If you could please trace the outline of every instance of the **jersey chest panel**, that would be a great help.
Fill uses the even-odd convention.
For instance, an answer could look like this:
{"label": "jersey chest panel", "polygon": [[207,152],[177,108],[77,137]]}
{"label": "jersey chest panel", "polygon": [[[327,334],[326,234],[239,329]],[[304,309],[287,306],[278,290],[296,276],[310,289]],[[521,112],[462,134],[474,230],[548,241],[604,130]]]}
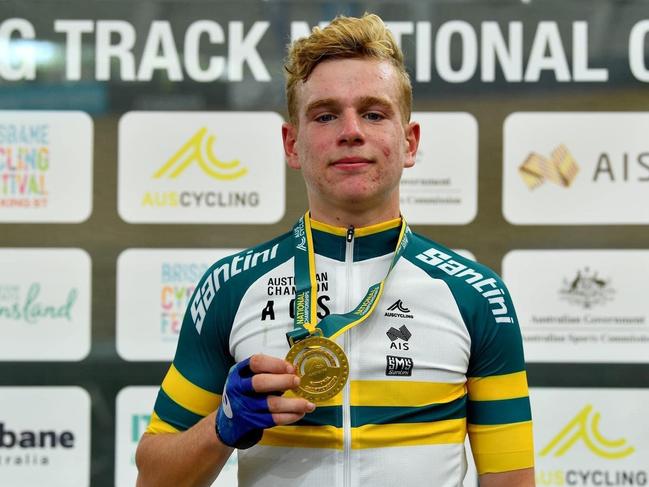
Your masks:
{"label": "jersey chest panel", "polygon": [[[355,380],[406,380],[459,383],[464,382],[470,354],[470,337],[451,292],[442,280],[434,279],[408,261],[401,258],[388,279],[382,296],[373,314],[365,321],[338,338],[337,342],[346,349],[350,359],[351,377]],[[248,289],[239,306],[230,335],[230,351],[237,362],[255,353],[284,357],[290,348],[284,334],[293,328],[292,303],[294,296],[293,261],[289,260],[261,277]],[[391,259],[387,257],[355,263],[351,268],[343,262],[324,259],[318,260],[318,315],[320,319],[330,313],[341,313],[355,306],[362,298],[367,288],[385,275]]]}

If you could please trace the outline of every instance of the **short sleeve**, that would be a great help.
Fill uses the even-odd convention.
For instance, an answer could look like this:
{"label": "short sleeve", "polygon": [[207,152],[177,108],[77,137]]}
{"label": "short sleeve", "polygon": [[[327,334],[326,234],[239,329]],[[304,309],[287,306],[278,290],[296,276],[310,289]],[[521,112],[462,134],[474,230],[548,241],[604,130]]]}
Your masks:
{"label": "short sleeve", "polygon": [[471,354],[467,376],[468,401],[467,406],[467,427],[475,463],[480,474],[510,471],[534,466],[534,457],[531,414],[521,334],[513,304],[506,286],[493,272],[484,286],[473,286],[479,293],[478,304],[472,312],[467,312],[472,343]]}
{"label": "short sleeve", "polygon": [[219,277],[229,265],[227,259],[218,262],[209,268],[199,282],[194,291],[184,316],[175,356],[160,387],[147,433],[155,433],[184,431],[215,410],[220,404],[222,391],[229,369],[235,363],[229,352],[228,340],[233,318],[231,295],[227,286],[219,286]]}

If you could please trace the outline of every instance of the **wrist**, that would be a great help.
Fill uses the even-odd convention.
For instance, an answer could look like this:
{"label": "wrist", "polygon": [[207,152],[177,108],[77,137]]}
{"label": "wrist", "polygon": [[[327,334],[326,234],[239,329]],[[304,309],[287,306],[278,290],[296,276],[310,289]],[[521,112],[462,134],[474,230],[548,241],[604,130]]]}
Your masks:
{"label": "wrist", "polygon": [[253,446],[259,442],[263,435],[263,429],[250,429],[245,432],[238,431],[233,431],[231,420],[223,411],[220,405],[216,412],[216,416],[213,423],[213,428],[217,441],[227,447],[241,449],[247,449]]}

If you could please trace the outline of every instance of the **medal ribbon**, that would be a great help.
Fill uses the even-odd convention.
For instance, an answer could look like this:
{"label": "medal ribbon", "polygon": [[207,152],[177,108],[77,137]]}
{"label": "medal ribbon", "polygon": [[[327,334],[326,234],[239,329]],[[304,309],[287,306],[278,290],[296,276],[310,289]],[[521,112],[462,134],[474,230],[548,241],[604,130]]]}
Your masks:
{"label": "medal ribbon", "polygon": [[370,286],[359,304],[350,312],[343,314],[329,314],[317,324],[317,288],[314,247],[309,213],[308,212],[298,220],[293,228],[294,246],[294,266],[296,289],[294,317],[294,329],[286,334],[291,344],[313,334],[320,334],[332,340],[367,319],[375,309],[383,292],[385,283],[396,263],[403,254],[408,244],[408,236],[411,232],[403,217],[399,236],[394,255],[387,273],[383,280]]}

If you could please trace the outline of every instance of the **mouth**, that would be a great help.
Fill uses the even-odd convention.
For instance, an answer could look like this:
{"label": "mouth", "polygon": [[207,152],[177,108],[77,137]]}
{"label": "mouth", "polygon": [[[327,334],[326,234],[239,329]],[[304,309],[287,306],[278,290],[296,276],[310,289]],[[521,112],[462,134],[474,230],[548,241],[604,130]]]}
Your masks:
{"label": "mouth", "polygon": [[332,162],[332,166],[338,169],[343,170],[359,169],[368,165],[372,163],[372,161],[368,159],[360,157],[343,157]]}

